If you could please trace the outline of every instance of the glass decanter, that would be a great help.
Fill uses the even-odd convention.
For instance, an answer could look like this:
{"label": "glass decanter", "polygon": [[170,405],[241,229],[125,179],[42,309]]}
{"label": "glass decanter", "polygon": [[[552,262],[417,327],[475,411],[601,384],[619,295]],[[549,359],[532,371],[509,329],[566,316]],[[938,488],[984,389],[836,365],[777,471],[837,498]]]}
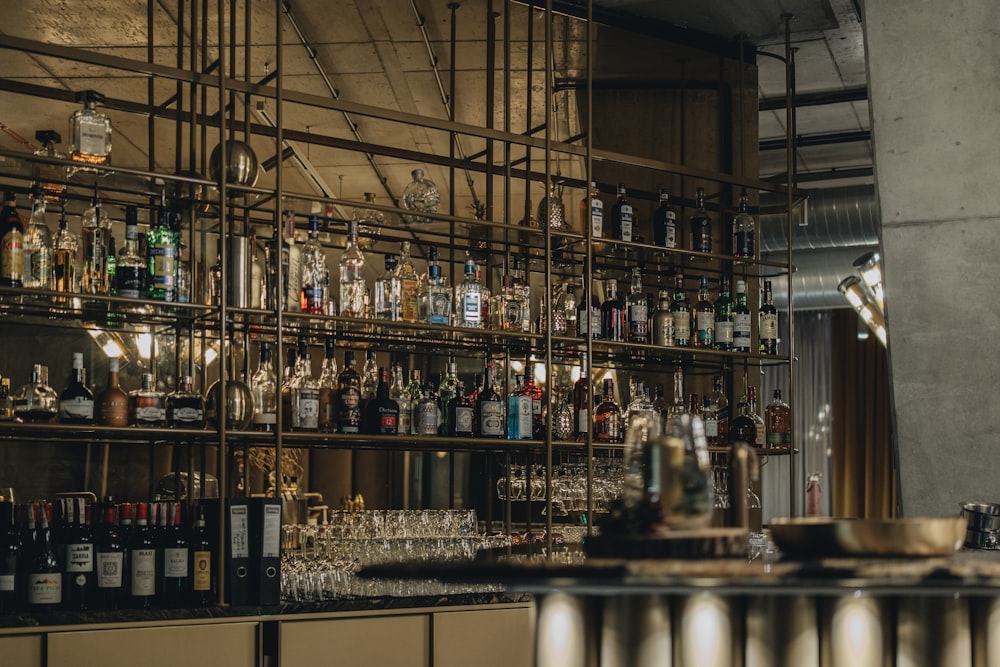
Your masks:
{"label": "glass decanter", "polygon": [[[411,173],[413,180],[405,187],[403,195],[403,202],[406,209],[419,213],[436,213],[440,198],[440,194],[435,184],[426,177],[423,169],[414,169]],[[427,223],[431,220],[420,215],[404,214],[403,218],[406,223]]]}

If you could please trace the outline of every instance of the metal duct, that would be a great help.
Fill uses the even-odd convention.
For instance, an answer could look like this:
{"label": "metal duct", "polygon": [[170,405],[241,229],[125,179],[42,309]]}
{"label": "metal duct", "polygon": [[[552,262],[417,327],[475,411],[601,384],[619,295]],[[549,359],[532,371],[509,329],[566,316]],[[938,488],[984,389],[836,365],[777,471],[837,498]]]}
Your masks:
{"label": "metal duct", "polygon": [[[855,274],[853,263],[858,257],[871,250],[877,250],[877,245],[857,246],[842,248],[828,248],[814,251],[808,250],[794,253],[793,260],[796,269],[793,275],[794,310],[816,310],[851,307],[838,290],[839,283],[846,276]],[[787,309],[787,275],[777,275],[770,277],[773,289],[773,303],[779,309]],[[784,261],[784,252],[779,255],[771,255],[770,260]]]}
{"label": "metal duct", "polygon": [[[806,204],[794,209],[794,251],[827,248],[874,246],[879,242],[880,221],[876,201],[874,184],[813,190]],[[788,248],[786,215],[761,215],[759,219],[760,252],[783,252]],[[785,201],[770,201],[768,197],[762,196],[762,206],[779,205]],[[807,224],[803,225],[801,218],[804,211]]]}

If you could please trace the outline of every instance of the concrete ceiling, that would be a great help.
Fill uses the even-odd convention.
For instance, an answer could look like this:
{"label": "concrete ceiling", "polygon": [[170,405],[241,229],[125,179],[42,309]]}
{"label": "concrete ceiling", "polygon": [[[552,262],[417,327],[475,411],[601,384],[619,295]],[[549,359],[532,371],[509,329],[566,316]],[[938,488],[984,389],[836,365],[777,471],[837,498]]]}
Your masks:
{"label": "concrete ceiling", "polygon": [[[281,15],[272,0],[249,0],[251,13],[250,81],[258,81],[276,68],[275,23],[281,21],[284,84],[287,89],[328,97],[332,95],[320,72],[321,68],[342,99],[441,119],[448,117],[437,80],[449,90],[451,11],[444,0],[302,0],[289,3],[290,15]],[[656,20],[727,39],[741,31],[764,52],[784,55],[782,14],[791,12],[798,92],[834,94],[866,86],[861,26],[852,0],[747,0],[735,11],[731,0],[598,0],[601,10]],[[147,4],[145,0],[23,0],[8,4],[0,34],[79,47],[126,58],[147,58]],[[862,139],[870,121],[866,98],[799,108],[797,134],[815,141],[798,151],[798,169],[805,175],[872,166],[871,143]],[[374,167],[364,154],[328,146],[294,146],[333,195],[360,200],[365,191],[377,192],[382,203],[401,195],[417,163],[402,156],[374,156]],[[510,6],[510,129],[520,132],[544,122],[544,15],[514,2]],[[117,100],[146,103],[149,94],[146,76],[4,49],[3,79],[58,90],[96,89]],[[354,121],[358,135],[369,143],[448,156],[448,136],[445,132],[286,104],[283,126],[289,130],[355,140]],[[458,121],[482,125],[486,118],[488,20],[486,0],[467,0],[454,12],[457,24],[455,116]],[[0,91],[0,148],[13,151],[30,149],[37,129],[54,128],[63,133],[75,103]],[[113,110],[115,164],[145,169],[149,164],[148,125],[143,116]],[[553,69],[557,76],[577,76],[585,53],[582,28],[577,20],[561,15],[554,22]],[[155,62],[176,65],[177,0],[154,0],[152,7]],[[784,64],[763,54],[758,57],[760,98],[768,101],[785,96]],[[174,171],[177,143],[173,121],[157,121],[153,151],[156,170]],[[563,138],[579,132],[579,117],[572,94],[555,95],[555,132]],[[473,189],[480,200],[487,190],[484,175],[471,172],[472,188],[460,172],[456,179],[456,214],[468,215]],[[318,195],[321,191],[299,163],[290,160],[284,184],[287,190]],[[785,137],[784,109],[760,112],[761,141]],[[503,97],[504,48],[495,53],[496,128],[505,128]],[[761,153],[761,178],[785,172],[785,153],[773,147]],[[218,56],[216,1],[209,2],[207,62]],[[160,105],[176,91],[172,82],[155,80],[152,98]],[[440,185],[447,202],[448,169],[428,163],[428,176]],[[276,154],[273,141],[256,137],[252,143],[261,161]],[[494,1],[496,32],[502,38],[505,30],[504,2]],[[485,148],[483,140],[463,136],[461,150],[471,155]],[[238,48],[234,71],[239,78],[245,73],[244,48]],[[243,43],[243,2],[239,2],[236,42]],[[582,178],[580,164],[566,164],[563,174]],[[219,107],[214,92],[203,110],[213,114]],[[827,144],[822,136],[833,133],[850,140]],[[185,33],[190,29],[190,3],[185,3]],[[264,123],[263,116],[251,110],[250,121]],[[316,55],[312,59],[292,21]],[[525,75],[530,51],[533,77]],[[242,117],[244,100],[238,98],[237,117]],[[270,185],[272,174],[265,174],[259,184]],[[523,193],[514,191],[512,201],[523,201]],[[523,101],[533,94],[530,114]],[[265,102],[265,112],[273,116],[272,102]]]}

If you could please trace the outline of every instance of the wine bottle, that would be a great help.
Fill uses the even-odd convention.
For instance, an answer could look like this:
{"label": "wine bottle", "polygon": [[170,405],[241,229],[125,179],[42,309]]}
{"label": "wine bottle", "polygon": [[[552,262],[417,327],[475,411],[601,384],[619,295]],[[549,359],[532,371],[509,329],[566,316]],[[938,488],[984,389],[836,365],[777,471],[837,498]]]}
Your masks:
{"label": "wine bottle", "polygon": [[51,505],[47,503],[40,503],[31,506],[30,511],[35,514],[37,521],[37,531],[27,570],[28,607],[35,611],[53,611],[62,605],[62,570],[55,546],[50,526],[51,514]]}
{"label": "wine bottle", "polygon": [[75,511],[75,522],[68,527],[65,540],[64,595],[67,608],[78,611],[84,611],[92,608],[95,602],[96,580],[94,562],[94,541],[90,523],[90,514],[91,508],[84,498],[68,498]]}
{"label": "wine bottle", "polygon": [[189,568],[189,545],[187,531],[182,522],[182,510],[180,501],[167,505],[168,514],[172,514],[170,525],[162,539],[163,549],[163,563],[160,589],[162,594],[159,601],[162,606],[170,608],[183,606],[187,601],[189,582],[188,576]]}
{"label": "wine bottle", "polygon": [[124,605],[125,583],[124,579],[126,546],[124,535],[118,523],[118,513],[113,504],[104,508],[104,520],[95,533],[95,558],[97,577],[97,606],[104,610],[118,610]]}
{"label": "wine bottle", "polygon": [[15,507],[13,502],[0,502],[0,614],[15,611],[21,594],[18,572],[19,561],[22,557],[22,542],[15,523],[14,511]]}
{"label": "wine bottle", "polygon": [[153,538],[153,532],[148,523],[148,503],[141,502],[136,505],[136,525],[128,541],[129,594],[131,606],[141,608],[149,608],[153,606],[155,600],[156,586],[156,551]]}
{"label": "wine bottle", "polygon": [[213,568],[212,541],[209,532],[206,527],[205,512],[204,506],[199,505],[197,509],[197,516],[189,542],[189,576],[191,583],[191,604],[198,606],[209,606],[215,604],[216,588],[216,579]]}

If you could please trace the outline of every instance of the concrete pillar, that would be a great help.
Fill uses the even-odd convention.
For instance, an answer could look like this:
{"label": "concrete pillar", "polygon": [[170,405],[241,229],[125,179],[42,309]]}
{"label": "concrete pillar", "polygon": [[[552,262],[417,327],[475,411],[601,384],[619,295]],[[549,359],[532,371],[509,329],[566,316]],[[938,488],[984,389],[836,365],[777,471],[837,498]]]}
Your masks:
{"label": "concrete pillar", "polygon": [[998,498],[994,469],[995,416],[1000,410],[1000,393],[993,390],[1000,370],[1000,359],[990,342],[1000,322],[997,302],[997,259],[1000,246],[1000,70],[1000,4],[989,0],[907,0],[905,10],[897,0],[865,0],[865,26],[877,185],[881,215],[891,376],[896,412],[903,510],[908,516],[957,515],[961,500]]}

